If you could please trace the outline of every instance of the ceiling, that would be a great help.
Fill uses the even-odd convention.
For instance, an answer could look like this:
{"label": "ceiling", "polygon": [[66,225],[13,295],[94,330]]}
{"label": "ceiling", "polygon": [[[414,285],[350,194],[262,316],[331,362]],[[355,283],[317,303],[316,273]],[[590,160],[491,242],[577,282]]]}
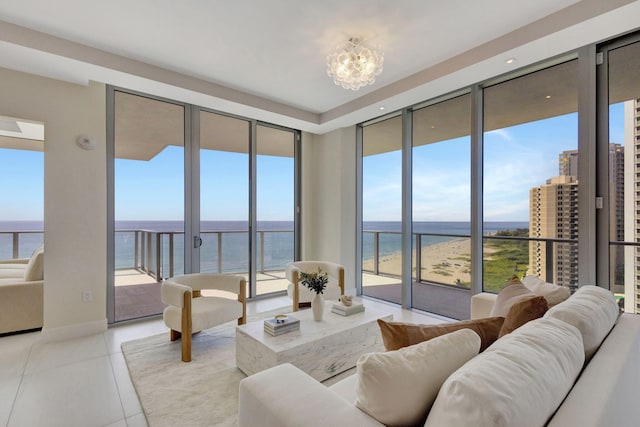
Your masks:
{"label": "ceiling", "polygon": [[[182,0],[92,1],[80,0],[3,0],[0,4],[0,66],[82,84],[94,80],[320,134],[354,124],[448,92],[634,29],[640,21],[640,0],[547,0],[525,1],[501,0],[405,0],[398,2],[375,0],[276,0],[264,1]],[[384,71],[371,86],[353,92],[334,85],[326,73],[325,58],[332,48],[356,34],[385,51]],[[509,65],[504,60],[514,57],[516,61]]]}

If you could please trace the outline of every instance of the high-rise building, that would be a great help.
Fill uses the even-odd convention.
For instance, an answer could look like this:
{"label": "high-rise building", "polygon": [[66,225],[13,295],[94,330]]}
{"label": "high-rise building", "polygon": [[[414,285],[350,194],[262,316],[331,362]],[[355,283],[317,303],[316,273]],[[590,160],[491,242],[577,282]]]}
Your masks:
{"label": "high-rise building", "polygon": [[[624,149],[627,160],[625,166],[624,175],[629,183],[623,196],[626,201],[623,217],[625,222],[624,241],[631,242],[637,242],[640,237],[640,105],[640,99],[633,99],[625,102],[624,109]],[[623,280],[615,280],[616,288],[623,288],[625,299],[625,311],[630,312],[640,313],[640,255],[640,247],[631,247],[624,249],[620,247],[617,251],[621,254],[624,250]],[[623,289],[613,289],[621,291]]]}
{"label": "high-rise building", "polygon": [[[579,150],[566,150],[559,154],[559,176],[549,179],[546,184],[530,189],[530,237],[535,238],[562,239],[577,239],[578,227],[578,168]],[[576,284],[577,276],[577,244],[571,243],[530,242],[529,272],[551,282],[567,286]],[[612,143],[609,146],[609,184],[611,229],[610,234],[613,240],[624,241],[624,145]],[[611,261],[612,265],[610,282],[615,283],[616,276],[620,277],[623,273],[624,265],[623,250],[611,252]],[[640,265],[637,275],[640,279]],[[640,218],[640,207],[637,216]],[[640,227],[637,235],[640,236]]]}
{"label": "high-rise building", "polygon": [[[562,175],[549,179],[544,185],[530,189],[530,224],[529,237],[534,238],[559,239],[578,239],[578,190],[577,179],[573,176]],[[578,264],[577,251],[577,244],[571,243],[544,241],[531,241],[529,247],[529,269],[528,274],[536,275],[546,281],[565,286],[575,285]]]}

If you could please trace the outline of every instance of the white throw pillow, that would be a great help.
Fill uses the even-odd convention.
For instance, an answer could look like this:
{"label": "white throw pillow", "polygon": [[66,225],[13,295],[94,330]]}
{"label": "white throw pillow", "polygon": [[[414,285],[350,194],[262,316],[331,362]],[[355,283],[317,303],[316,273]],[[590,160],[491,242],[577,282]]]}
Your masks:
{"label": "white throw pillow", "polygon": [[596,286],[581,286],[568,300],[548,310],[544,318],[556,318],[575,326],[582,334],[585,356],[585,361],[589,361],[613,326],[619,315],[619,309],[612,292]]}
{"label": "white throw pillow", "polygon": [[520,281],[516,279],[517,281],[513,282],[502,289],[499,293],[488,317],[506,317],[512,305],[530,296],[536,296],[533,292],[526,288]]}
{"label": "white throw pillow", "polygon": [[424,421],[441,386],[448,376],[469,360],[478,354],[481,342],[478,334],[469,329],[463,329],[418,344],[392,351],[366,354],[360,357],[357,363],[356,400],[355,405],[360,409],[387,426],[400,426],[415,425]]}
{"label": "white throw pillow", "polygon": [[522,278],[521,282],[531,291],[538,296],[543,296],[547,301],[550,308],[569,298],[571,294],[569,288],[544,281],[537,276],[529,275]]}
{"label": "white throw pillow", "polygon": [[451,375],[442,386],[429,414],[425,427],[457,427],[461,426],[484,427],[507,426],[543,426],[559,406],[573,385],[583,366],[584,356],[580,332],[574,327],[557,319],[537,319],[527,323],[513,332],[501,338],[482,353],[471,360]]}

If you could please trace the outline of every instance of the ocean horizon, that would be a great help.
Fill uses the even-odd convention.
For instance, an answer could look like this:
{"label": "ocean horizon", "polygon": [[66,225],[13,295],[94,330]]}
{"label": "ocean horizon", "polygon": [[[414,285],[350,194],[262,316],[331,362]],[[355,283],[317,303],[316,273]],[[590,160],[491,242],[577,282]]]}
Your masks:
{"label": "ocean horizon", "polygon": [[[217,272],[221,256],[222,272],[244,272],[248,270],[248,221],[201,221],[201,272]],[[184,229],[184,221],[149,221],[128,220],[116,221],[115,258],[116,269],[135,268],[135,230],[151,231],[152,239],[161,238],[162,263],[163,275],[168,274],[170,266],[170,236],[173,236],[173,270],[175,275],[183,273]],[[282,270],[293,258],[294,246],[293,221],[258,221],[258,231],[264,231],[260,235],[258,245],[258,269],[271,270]],[[19,258],[27,258],[43,241],[43,221],[0,221],[0,259],[12,259],[13,234],[7,232],[22,232],[19,236]],[[364,260],[374,259],[374,240],[375,232],[379,232],[378,250],[381,257],[401,252],[401,221],[364,221],[363,226],[362,252]],[[462,221],[451,222],[426,221],[413,223],[413,232],[423,234],[440,234],[436,236],[422,236],[421,242],[423,246],[459,239],[470,235],[470,223]],[[484,233],[489,234],[499,231],[530,227],[529,223],[524,221],[484,222]],[[156,244],[153,239],[150,250],[154,261]],[[221,246],[222,253],[217,252]]]}

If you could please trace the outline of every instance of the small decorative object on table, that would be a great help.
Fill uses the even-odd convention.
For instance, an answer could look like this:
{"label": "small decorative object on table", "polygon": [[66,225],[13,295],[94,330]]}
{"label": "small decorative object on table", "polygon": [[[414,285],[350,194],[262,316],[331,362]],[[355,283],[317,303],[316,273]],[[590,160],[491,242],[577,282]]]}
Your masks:
{"label": "small decorative object on table", "polygon": [[290,315],[277,315],[273,318],[265,319],[264,322],[264,331],[270,334],[275,336],[283,334],[290,331],[299,330],[300,326],[300,320]]}
{"label": "small decorative object on table", "polygon": [[343,316],[347,316],[358,313],[362,312],[366,309],[362,303],[352,303],[351,305],[347,306],[343,304],[334,303],[331,308],[332,313],[338,314]]}
{"label": "small decorative object on table", "polygon": [[311,302],[311,304],[313,315],[315,321],[321,321],[323,317],[324,307],[324,299],[322,295],[328,281],[327,273],[323,273],[319,267],[317,273],[309,273],[301,272],[301,283],[316,293]]}
{"label": "small decorative object on table", "polygon": [[353,296],[349,295],[341,295],[340,300],[344,306],[348,307],[352,305],[352,302]]}

